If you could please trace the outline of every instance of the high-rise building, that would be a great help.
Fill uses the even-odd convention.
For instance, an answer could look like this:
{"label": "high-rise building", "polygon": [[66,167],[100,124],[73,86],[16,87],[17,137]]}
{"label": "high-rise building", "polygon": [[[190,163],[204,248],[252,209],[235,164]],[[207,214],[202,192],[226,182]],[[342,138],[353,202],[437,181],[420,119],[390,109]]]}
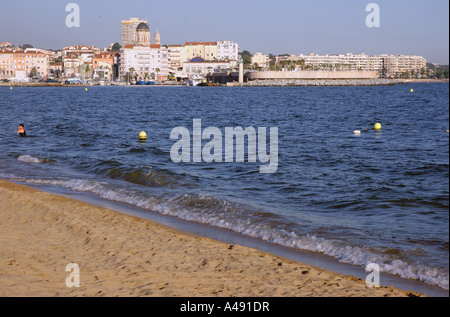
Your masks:
{"label": "high-rise building", "polygon": [[124,47],[127,45],[132,45],[137,44],[136,39],[137,27],[142,23],[146,24],[148,28],[149,24],[148,21],[137,18],[130,18],[129,20],[125,20],[121,21],[121,46]]}

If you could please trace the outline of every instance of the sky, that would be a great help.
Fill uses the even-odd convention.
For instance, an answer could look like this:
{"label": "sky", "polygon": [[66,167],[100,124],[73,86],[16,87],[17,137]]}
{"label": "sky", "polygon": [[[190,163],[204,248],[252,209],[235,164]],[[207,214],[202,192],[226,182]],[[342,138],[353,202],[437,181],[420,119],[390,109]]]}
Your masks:
{"label": "sky", "polygon": [[[17,46],[28,43],[36,47],[51,49],[61,49],[66,46],[83,43],[103,48],[115,42],[120,42],[121,20],[137,17],[148,20],[152,35],[159,29],[162,44],[182,44],[186,41],[211,41],[230,40],[238,43],[240,51],[247,50],[252,53],[261,52],[267,54],[307,54],[311,52],[322,54],[343,54],[348,53],[421,55],[432,63],[449,64],[449,0],[253,0],[159,0],[30,0],[12,1],[0,0],[0,42],[8,41]],[[68,28],[65,21],[70,12],[65,12],[66,5],[72,2],[78,4],[80,11],[80,27]],[[372,2],[378,4],[380,11],[380,27],[370,28],[366,26],[366,17],[371,13],[366,11],[366,6]]]}

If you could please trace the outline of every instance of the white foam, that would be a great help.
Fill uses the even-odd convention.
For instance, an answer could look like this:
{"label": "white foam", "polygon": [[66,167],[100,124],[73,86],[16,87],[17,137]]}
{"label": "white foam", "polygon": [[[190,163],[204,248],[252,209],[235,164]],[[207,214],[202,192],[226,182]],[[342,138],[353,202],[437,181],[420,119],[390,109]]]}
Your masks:
{"label": "white foam", "polygon": [[29,155],[20,155],[17,159],[22,162],[31,163],[43,163],[43,160],[40,159]]}
{"label": "white foam", "polygon": [[445,289],[449,289],[449,274],[447,269],[432,267],[422,264],[408,263],[391,255],[386,255],[374,253],[373,249],[347,245],[344,241],[321,238],[313,235],[300,236],[294,232],[286,230],[262,221],[255,220],[228,201],[219,199],[207,194],[194,195],[186,194],[170,199],[165,199],[151,196],[143,192],[138,192],[116,187],[110,184],[93,180],[77,179],[64,180],[46,179],[31,179],[25,181],[30,183],[55,185],[83,192],[89,192],[108,200],[127,203],[144,209],[151,210],[166,215],[174,216],[184,220],[207,224],[237,232],[247,236],[258,238],[271,243],[293,248],[321,253],[335,258],[340,262],[365,267],[370,263],[375,263],[379,265],[380,271],[397,275],[404,278],[420,280],[428,284],[435,285]]}

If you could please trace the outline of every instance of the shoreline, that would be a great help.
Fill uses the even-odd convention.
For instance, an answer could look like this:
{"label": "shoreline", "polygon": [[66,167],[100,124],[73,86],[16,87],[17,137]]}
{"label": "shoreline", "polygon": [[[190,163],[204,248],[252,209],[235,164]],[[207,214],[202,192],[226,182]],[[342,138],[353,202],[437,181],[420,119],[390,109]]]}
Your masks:
{"label": "shoreline", "polygon": [[[431,83],[448,83],[450,79],[344,79],[340,80],[338,79],[328,80],[324,79],[304,80],[291,79],[273,80],[268,79],[264,80],[255,80],[242,84],[234,83],[224,84],[220,84],[219,87],[310,87],[317,86],[328,87],[379,86],[392,86],[400,84]],[[83,84],[73,85],[62,83],[8,83],[0,82],[0,87],[185,87],[185,84],[166,84],[144,85],[89,85]],[[215,88],[219,86],[211,86]]]}
{"label": "shoreline", "polygon": [[[202,237],[145,219],[111,210],[74,199],[52,194],[27,186],[0,180],[0,223],[2,251],[0,255],[0,296],[140,296],[195,297],[211,296],[240,297],[306,297],[327,296],[346,297],[423,296],[419,293],[399,290],[392,287],[368,288],[363,279],[336,273],[251,248]],[[69,288],[65,285],[66,265],[73,262],[80,266],[81,288]]]}

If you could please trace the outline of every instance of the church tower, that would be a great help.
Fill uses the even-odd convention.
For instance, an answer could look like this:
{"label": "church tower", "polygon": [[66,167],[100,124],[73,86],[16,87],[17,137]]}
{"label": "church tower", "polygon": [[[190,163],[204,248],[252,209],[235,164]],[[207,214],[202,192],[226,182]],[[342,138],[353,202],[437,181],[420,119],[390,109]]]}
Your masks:
{"label": "church tower", "polygon": [[145,46],[150,46],[151,38],[150,30],[148,25],[145,23],[141,23],[137,26],[136,31],[136,37],[135,41],[136,45]]}
{"label": "church tower", "polygon": [[160,35],[159,31],[157,30],[156,29],[155,36],[155,44],[159,45],[161,44]]}

